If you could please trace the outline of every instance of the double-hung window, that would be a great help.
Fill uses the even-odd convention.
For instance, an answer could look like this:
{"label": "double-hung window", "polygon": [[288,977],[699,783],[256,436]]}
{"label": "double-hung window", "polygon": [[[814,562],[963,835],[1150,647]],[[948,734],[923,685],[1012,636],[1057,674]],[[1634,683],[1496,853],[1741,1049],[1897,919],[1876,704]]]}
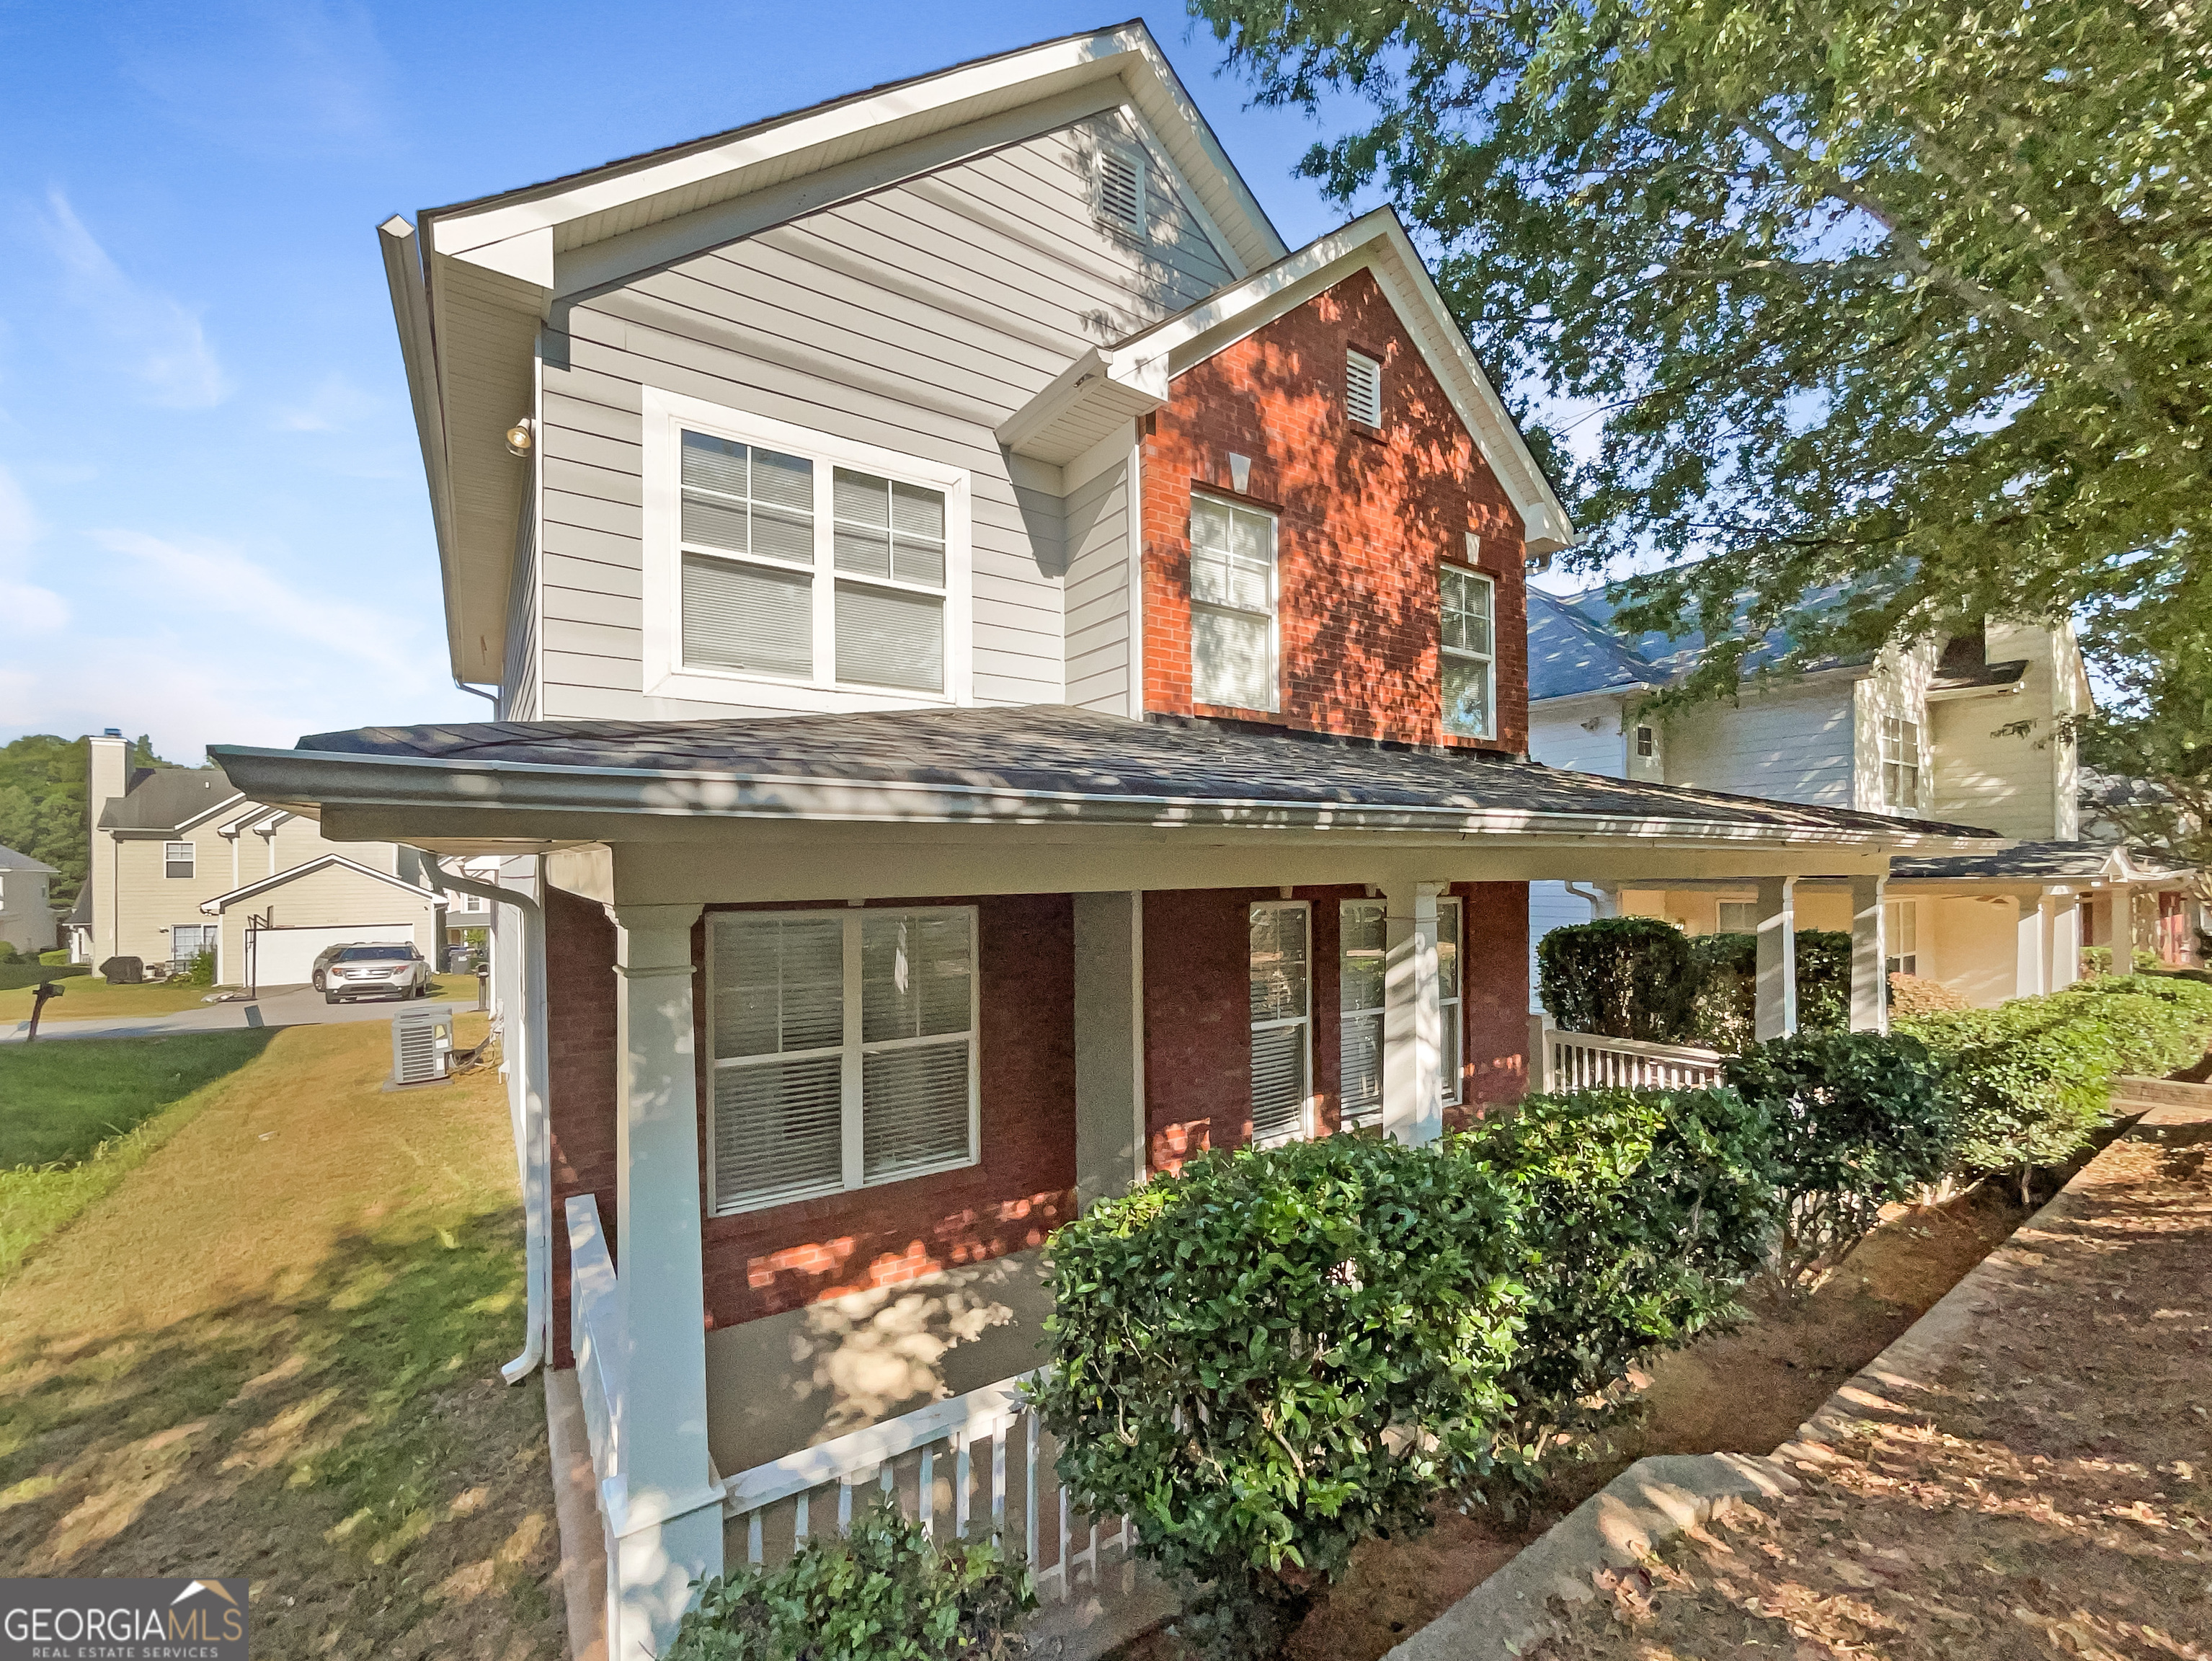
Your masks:
{"label": "double-hung window", "polygon": [[646,395],[645,691],[651,694],[827,711],[965,699],[968,476],[961,471],[648,389]]}
{"label": "double-hung window", "polygon": [[1881,717],[1881,754],[1884,806],[1893,811],[1919,812],[1923,805],[1923,770],[1920,724],[1896,715]]}
{"label": "double-hung window", "polygon": [[1886,974],[1917,975],[1917,902],[1891,902],[1885,906]]}
{"label": "double-hung window", "polygon": [[1254,904],[1249,916],[1249,1001],[1252,1098],[1252,1141],[1255,1146],[1273,1146],[1311,1134],[1310,912],[1305,902],[1286,901]]}
{"label": "double-hung window", "polygon": [[716,1214],[743,1211],[971,1165],[978,1159],[975,913],[972,908],[718,914],[711,922],[708,975],[712,1047],[711,1206]]}
{"label": "double-hung window", "polygon": [[1490,578],[1455,564],[1439,565],[1441,675],[1444,730],[1455,735],[1488,738],[1495,735],[1494,585]]}
{"label": "double-hung window", "polygon": [[1757,934],[1759,927],[1759,907],[1755,902],[1720,901],[1717,905],[1717,932]]}
{"label": "double-hung window", "polygon": [[165,877],[172,879],[191,879],[196,874],[195,844],[188,841],[164,843],[164,863]]}
{"label": "double-hung window", "polygon": [[[1340,918],[1340,1125],[1343,1129],[1379,1126],[1382,1118],[1382,1065],[1387,965],[1387,910],[1382,900],[1343,901]],[[1460,1101],[1462,1005],[1461,953],[1462,901],[1448,897],[1437,900],[1437,961],[1441,1024],[1439,1074],[1442,1102],[1455,1105]]]}
{"label": "double-hung window", "polygon": [[1191,566],[1193,697],[1200,703],[1271,711],[1278,708],[1276,659],[1278,583],[1275,520],[1268,514],[1212,497],[1194,496],[1191,517]]}

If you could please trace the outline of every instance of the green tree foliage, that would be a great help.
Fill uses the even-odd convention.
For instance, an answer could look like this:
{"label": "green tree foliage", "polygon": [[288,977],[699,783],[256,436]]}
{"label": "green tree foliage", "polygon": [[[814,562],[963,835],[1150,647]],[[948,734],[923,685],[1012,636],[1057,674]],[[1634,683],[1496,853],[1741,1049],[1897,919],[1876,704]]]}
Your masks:
{"label": "green tree foliage", "polygon": [[2113,825],[2126,842],[2163,852],[2182,866],[2212,871],[2212,658],[2191,653],[2178,660],[2154,658],[2120,664],[2114,671],[2113,695],[2099,709],[2071,724],[2083,764],[2104,777],[2102,785],[2085,791],[2084,808]]}
{"label": "green tree foliage", "polygon": [[1611,1090],[1528,1098],[1511,1116],[1469,1134],[1464,1153],[1492,1160],[1522,1191],[1522,1233],[1532,1259],[1522,1275],[1528,1292],[1518,1348],[1505,1382],[1514,1406],[1505,1431],[1516,1470],[1538,1470],[1557,1433],[1601,1421],[1632,1366],[1735,1314],[1736,1291],[1761,1265],[1778,1218],[1778,1173],[1769,1147],[1773,1130],[1765,1110],[1730,1090]]}
{"label": "green tree foliage", "polygon": [[880,1500],[856,1512],[847,1534],[814,1535],[788,1562],[771,1570],[748,1566],[705,1582],[665,1653],[665,1661],[1006,1661],[1027,1652],[1017,1629],[1020,1617],[1036,1604],[1027,1569],[1010,1565],[995,1541],[933,1542],[887,1500]]}
{"label": "green tree foliage", "polygon": [[[1756,935],[1733,932],[1694,937],[1691,941],[1695,1001],[1690,1041],[1726,1053],[1741,1053],[1754,1043],[1756,992]],[[1841,1031],[1849,1027],[1851,965],[1850,935],[1838,931],[1796,930],[1795,966],[1800,1030],[1808,1031]]]}
{"label": "green tree foliage", "polygon": [[1303,170],[1346,201],[1381,192],[1436,246],[1443,289],[1504,384],[1598,406],[1601,430],[1577,435],[1577,516],[1590,534],[1566,563],[1591,569],[1624,552],[1659,552],[1673,567],[1634,586],[1626,627],[1667,627],[1692,611],[1711,642],[1698,684],[1733,690],[1742,651],[1773,625],[1787,624],[1806,658],[1996,616],[2088,618],[2093,644],[2180,661],[2208,636],[2208,304],[2212,284],[2212,38],[2192,9],[2157,0],[2066,0],[1993,9],[1952,0],[1908,7],[1864,0],[1710,6],[1689,0],[1504,0],[1478,7],[1388,0],[1193,0],[1264,103],[1308,106],[1348,94],[1372,119],[1306,156]]}
{"label": "green tree foliage", "polygon": [[1671,923],[1652,917],[1623,916],[1554,928],[1537,946],[1540,1002],[1562,1030],[1654,1042],[1677,1042],[1689,1036],[1693,1019],[1696,987],[1688,938]]}
{"label": "green tree foliage", "polygon": [[1771,1249],[1770,1272],[1777,1289],[1789,1295],[1811,1289],[1873,1230],[1882,1206],[1927,1187],[1942,1176],[1951,1153],[1952,1124],[1942,1068],[1917,1038],[1910,1035],[1842,1031],[1798,1036],[1768,1042],[1723,1062],[1723,1080],[1765,1112],[1771,1124],[1771,1149],[1782,1195],[1781,1226]]}
{"label": "green tree foliage", "polygon": [[[21,736],[0,748],[0,846],[9,847],[55,867],[58,873],[50,885],[50,899],[58,908],[73,905],[85,879],[89,853],[89,823],[88,813],[88,745],[84,739],[65,739],[48,733]],[[132,768],[170,765],[155,756],[146,734],[135,742],[129,764]]]}
{"label": "green tree foliage", "polygon": [[1509,1409],[1500,1381],[1514,1355],[1522,1257],[1510,1187],[1483,1162],[1358,1135],[1272,1149],[1207,1153],[1126,1196],[1098,1205],[1055,1233],[1050,1244],[1052,1369],[1036,1391],[1042,1421],[1064,1448],[1057,1469],[1091,1512],[1133,1518],[1141,1549],[1194,1592],[1180,1630],[1213,1655],[1271,1654],[1319,1579],[1340,1572],[1362,1538],[1421,1528],[1438,1493],[1486,1475],[1494,1427]]}

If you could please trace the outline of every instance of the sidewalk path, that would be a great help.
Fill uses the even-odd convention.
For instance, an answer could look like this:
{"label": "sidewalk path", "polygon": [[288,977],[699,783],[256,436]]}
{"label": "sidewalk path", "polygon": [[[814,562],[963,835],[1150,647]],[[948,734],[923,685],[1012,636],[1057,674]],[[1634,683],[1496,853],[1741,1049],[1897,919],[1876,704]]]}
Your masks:
{"label": "sidewalk path", "polygon": [[[270,1028],[374,1020],[388,1021],[402,1009],[422,1007],[410,1001],[389,1000],[327,1004],[320,993],[305,988],[269,994],[254,1001],[210,1004],[167,1013],[69,1020],[49,1016],[40,1023],[37,1041],[76,1037],[131,1037],[226,1030]],[[0,1027],[0,1043],[21,1042],[29,1025],[27,1019]],[[431,1003],[450,1003],[457,1013],[474,1009],[476,1000],[472,993],[459,998],[428,1000]]]}
{"label": "sidewalk path", "polygon": [[1957,1661],[1963,1658],[2212,1658],[2212,1111],[2166,1105],[2149,1113],[1990,1260],[1970,1299],[1917,1327],[1899,1373],[1863,1374],[1847,1394],[1858,1417],[1829,1426],[1830,1441],[1781,1451],[1805,1488],[1795,1497],[1745,1507],[1677,1538],[1564,1616],[1564,1629],[1529,1652],[1532,1661],[1599,1661],[1723,1656]]}

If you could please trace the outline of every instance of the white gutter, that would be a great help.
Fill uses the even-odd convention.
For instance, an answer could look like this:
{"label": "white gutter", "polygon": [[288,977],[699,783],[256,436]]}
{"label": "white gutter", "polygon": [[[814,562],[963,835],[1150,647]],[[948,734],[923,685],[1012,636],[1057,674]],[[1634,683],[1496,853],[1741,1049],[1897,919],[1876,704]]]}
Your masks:
{"label": "white gutter", "polygon": [[[546,956],[544,912],[537,901],[517,891],[447,872],[436,856],[424,852],[423,862],[439,887],[514,907],[520,916],[523,936],[520,1009],[520,1113],[514,1128],[521,1192],[526,1213],[526,1342],[522,1353],[501,1367],[502,1376],[510,1385],[520,1383],[545,1360],[550,1349],[551,1204],[550,1136],[547,1107],[550,1062],[546,1018]],[[508,1037],[514,1039],[516,1022],[508,1022]]]}

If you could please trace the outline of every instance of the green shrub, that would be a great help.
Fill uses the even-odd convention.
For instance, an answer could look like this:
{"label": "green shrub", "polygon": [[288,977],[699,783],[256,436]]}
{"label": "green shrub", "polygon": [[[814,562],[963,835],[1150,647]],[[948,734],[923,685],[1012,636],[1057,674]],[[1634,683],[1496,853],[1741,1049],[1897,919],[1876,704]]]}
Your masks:
{"label": "green shrub", "polygon": [[190,958],[183,970],[171,977],[174,983],[189,986],[209,986],[213,984],[215,970],[215,953],[211,948],[197,952]]}
{"label": "green shrub", "polygon": [[813,1536],[787,1563],[771,1570],[748,1567],[703,1583],[662,1661],[998,1661],[1025,1652],[1016,1624],[1036,1603],[1027,1569],[1009,1563],[994,1541],[935,1544],[886,1499],[856,1513],[846,1535]]}
{"label": "green shrub", "polygon": [[[1750,933],[1729,932],[1695,937],[1692,941],[1695,1000],[1690,1041],[1727,1054],[1743,1053],[1754,1043],[1757,936]],[[1851,964],[1850,937],[1846,932],[1802,930],[1796,932],[1795,964],[1800,1031],[1843,1031],[1849,1027]]]}
{"label": "green shrub", "polygon": [[89,965],[64,964],[58,966],[36,963],[21,963],[0,966],[0,991],[11,990],[88,973]]}
{"label": "green shrub", "polygon": [[1052,1367],[1035,1392],[1044,1423],[1062,1445],[1058,1472],[1088,1512],[1133,1518],[1139,1548],[1191,1592],[1179,1631],[1215,1655],[1270,1654],[1321,1579],[1340,1573],[1361,1539],[1423,1527],[1434,1499],[1488,1472],[1493,1431],[1509,1407],[1500,1380],[1512,1361],[1522,1288],[1512,1186],[1458,1143],[1418,1148],[1359,1135],[1275,1148],[1210,1153],[1061,1227],[1049,1244]]}
{"label": "green shrub", "polygon": [[1876,1224],[1881,1206],[1927,1186],[1942,1174],[1950,1152],[1951,1112],[1942,1066],[1923,1043],[1911,1035],[1847,1031],[1804,1034],[1765,1043],[1723,1062],[1723,1081],[1769,1116],[1781,1202],[1780,1220],[1767,1270],[1778,1291],[1790,1295],[1809,1289],[1845,1257]]}
{"label": "green shrub", "polygon": [[1692,1027],[1695,989],[1689,940],[1680,929],[1660,919],[1626,916],[1556,928],[1543,936],[1537,949],[1541,1004],[1562,1029],[1595,1035],[1660,1042],[1684,1042]]}
{"label": "green shrub", "polygon": [[1769,1147],[1771,1127],[1765,1112],[1731,1090],[1608,1091],[1528,1098],[1513,1115],[1465,1139],[1521,1189],[1523,1237],[1531,1249],[1523,1333],[1506,1384],[1514,1403],[1508,1437],[1518,1461],[1534,1465],[1559,1430],[1590,1426],[1610,1405],[1630,1368],[1653,1354],[1682,1345],[1713,1323],[1735,1314],[1736,1292],[1760,1266],[1776,1220],[1777,1175]]}

